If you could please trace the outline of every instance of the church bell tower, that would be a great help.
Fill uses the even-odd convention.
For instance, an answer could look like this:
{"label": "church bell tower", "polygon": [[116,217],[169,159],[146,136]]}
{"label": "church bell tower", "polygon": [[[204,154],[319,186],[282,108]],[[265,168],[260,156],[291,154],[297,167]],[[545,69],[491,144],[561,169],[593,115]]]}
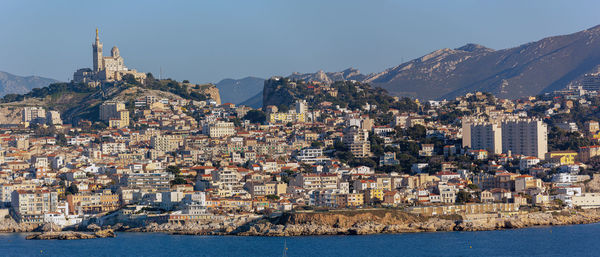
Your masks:
{"label": "church bell tower", "polygon": [[103,62],[102,43],[100,43],[99,38],[98,30],[96,27],[96,36],[94,44],[92,45],[93,49],[93,71],[97,72],[101,70],[103,67]]}

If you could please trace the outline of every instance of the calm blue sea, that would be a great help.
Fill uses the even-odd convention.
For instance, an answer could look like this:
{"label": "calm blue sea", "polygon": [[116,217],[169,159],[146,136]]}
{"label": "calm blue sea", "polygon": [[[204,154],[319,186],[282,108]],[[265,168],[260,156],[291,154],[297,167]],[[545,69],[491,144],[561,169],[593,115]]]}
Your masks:
{"label": "calm blue sea", "polygon": [[119,233],[117,238],[86,240],[58,241],[32,241],[24,239],[25,234],[0,234],[0,256],[282,256],[285,242],[288,248],[286,256],[600,256],[600,224],[554,227],[542,227],[513,230],[474,232],[450,232],[355,236],[314,236],[281,238],[277,237],[196,236],[180,236],[155,233]]}

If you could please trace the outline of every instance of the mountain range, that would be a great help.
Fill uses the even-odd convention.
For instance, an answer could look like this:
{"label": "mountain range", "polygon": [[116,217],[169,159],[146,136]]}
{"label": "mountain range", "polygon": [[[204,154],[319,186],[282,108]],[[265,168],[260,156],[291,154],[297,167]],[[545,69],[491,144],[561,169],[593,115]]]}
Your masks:
{"label": "mountain range", "polygon": [[[562,89],[569,85],[576,85],[580,84],[584,74],[598,71],[600,64],[600,25],[592,28],[571,34],[550,37],[511,48],[499,50],[495,50],[476,44],[468,44],[454,49],[446,48],[434,51],[423,56],[377,73],[363,74],[352,68],[339,72],[292,73],[289,78],[329,83],[340,80],[354,80],[386,89],[391,94],[397,96],[406,96],[422,99],[449,99],[470,92],[481,91],[493,93],[499,97],[512,99],[544,93]],[[256,90],[254,96],[242,103],[256,104],[262,94]],[[259,87],[253,86],[254,91]]]}
{"label": "mountain range", "polygon": [[9,94],[22,94],[26,93],[30,91],[34,88],[41,88],[53,83],[60,82],[53,79],[36,76],[19,76],[12,74],[6,72],[0,71],[0,97]]}
{"label": "mountain range", "polygon": [[[259,92],[263,89],[265,79],[254,77],[247,77],[240,79],[224,79],[214,85],[219,89],[222,103],[230,103],[239,104],[243,102]],[[262,106],[260,102],[258,107]],[[261,96],[261,102],[262,100],[262,94]]]}
{"label": "mountain range", "polygon": [[480,91],[489,92],[504,98],[516,98],[544,93],[564,88],[570,84],[578,84],[586,73],[597,72],[600,62],[600,25],[592,28],[571,34],[545,38],[538,41],[503,50],[494,50],[475,44],[470,44],[454,49],[442,49],[378,73],[369,75],[363,82],[387,89],[392,95],[401,95],[427,99],[452,98],[469,92]]}

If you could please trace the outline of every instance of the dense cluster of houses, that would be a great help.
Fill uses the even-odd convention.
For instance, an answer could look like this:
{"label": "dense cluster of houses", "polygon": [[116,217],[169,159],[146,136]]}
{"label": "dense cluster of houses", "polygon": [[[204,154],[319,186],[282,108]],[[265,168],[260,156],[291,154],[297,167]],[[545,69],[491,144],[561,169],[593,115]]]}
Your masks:
{"label": "dense cluster of houses", "polygon": [[[507,203],[538,206],[559,205],[589,207],[600,207],[600,195],[591,192],[594,187],[584,186],[583,182],[600,185],[600,177],[590,174],[588,164],[600,154],[600,146],[592,145],[570,150],[537,152],[531,155],[515,146],[503,147],[478,141],[502,127],[461,122],[478,116],[531,118],[531,111],[540,106],[550,106],[542,115],[549,116],[570,111],[575,103],[582,106],[591,104],[587,98],[570,92],[560,92],[547,99],[531,98],[511,101],[480,93],[467,95],[451,101],[415,102],[420,110],[378,110],[375,104],[352,110],[324,102],[311,105],[299,100],[284,114],[274,106],[265,106],[265,121],[253,123],[244,118],[253,108],[228,103],[217,105],[215,101],[187,101],[183,99],[161,99],[147,95],[126,109],[124,104],[113,102],[102,106],[106,128],[84,120],[75,125],[52,122],[42,127],[53,129],[52,133],[41,134],[39,128],[32,128],[28,122],[0,128],[0,201],[19,222],[50,222],[70,226],[88,218],[106,215],[139,215],[156,220],[189,220],[210,218],[213,213],[253,213],[291,210],[301,208],[361,208],[365,206],[445,206],[461,204]],[[599,122],[588,120],[582,135],[595,142],[600,139]],[[498,132],[501,143],[525,137]],[[422,138],[418,138],[405,131],[416,131],[424,128]],[[465,146],[465,126],[469,126],[469,147]],[[547,133],[534,136],[547,144]],[[573,130],[573,126],[560,125],[559,129]]]}

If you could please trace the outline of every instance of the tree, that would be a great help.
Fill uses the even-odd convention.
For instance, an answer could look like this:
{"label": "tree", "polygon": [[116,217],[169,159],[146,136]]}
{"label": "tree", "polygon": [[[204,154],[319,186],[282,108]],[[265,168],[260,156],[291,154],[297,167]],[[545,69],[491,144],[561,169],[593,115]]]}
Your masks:
{"label": "tree", "polygon": [[182,177],[176,177],[174,180],[170,181],[171,185],[176,185],[187,184],[187,181]]}
{"label": "tree", "polygon": [[376,167],[377,165],[377,161],[376,163],[373,159],[367,158],[357,158],[351,160],[350,163],[351,166],[366,166],[372,168]]}
{"label": "tree", "polygon": [[97,130],[104,130],[108,127],[105,123],[101,122],[96,122],[92,125],[92,129]]}
{"label": "tree", "polygon": [[288,112],[289,110],[289,106],[284,104],[277,106],[278,107],[278,111],[281,112]]}
{"label": "tree", "polygon": [[405,134],[408,137],[415,140],[421,140],[425,138],[426,134],[426,129],[424,126],[420,125],[416,125],[406,129]]}
{"label": "tree", "polygon": [[264,123],[266,120],[266,115],[263,111],[259,110],[249,110],[243,118],[244,120],[248,120],[252,123]]}
{"label": "tree", "polygon": [[467,186],[467,187],[473,190],[477,190],[480,188],[475,184],[470,184],[468,185]]}
{"label": "tree", "polygon": [[314,141],[311,143],[311,147],[314,148],[320,148],[324,146],[324,143],[320,141]]}
{"label": "tree", "polygon": [[59,133],[58,135],[57,133],[56,140],[57,144],[63,146],[67,144],[67,140],[65,134],[63,133]]}
{"label": "tree", "polygon": [[139,81],[131,74],[127,74],[122,77],[122,80],[129,84],[134,85],[140,85]]}
{"label": "tree", "polygon": [[69,194],[77,194],[79,192],[78,188],[75,184],[71,184],[70,186],[66,188],[66,193]]}
{"label": "tree", "polygon": [[239,127],[241,126],[241,122],[239,118],[237,118],[237,117],[230,120],[233,122],[235,127]]}
{"label": "tree", "polygon": [[265,197],[270,200],[279,200],[279,196],[277,195],[269,194],[271,195],[266,195]]}
{"label": "tree", "polygon": [[471,194],[463,190],[461,190],[457,193],[456,198],[456,202],[459,203],[465,203],[471,201],[471,197],[472,198]]}
{"label": "tree", "polygon": [[175,175],[178,175],[180,172],[180,168],[177,166],[168,166],[166,170],[166,171]]}

